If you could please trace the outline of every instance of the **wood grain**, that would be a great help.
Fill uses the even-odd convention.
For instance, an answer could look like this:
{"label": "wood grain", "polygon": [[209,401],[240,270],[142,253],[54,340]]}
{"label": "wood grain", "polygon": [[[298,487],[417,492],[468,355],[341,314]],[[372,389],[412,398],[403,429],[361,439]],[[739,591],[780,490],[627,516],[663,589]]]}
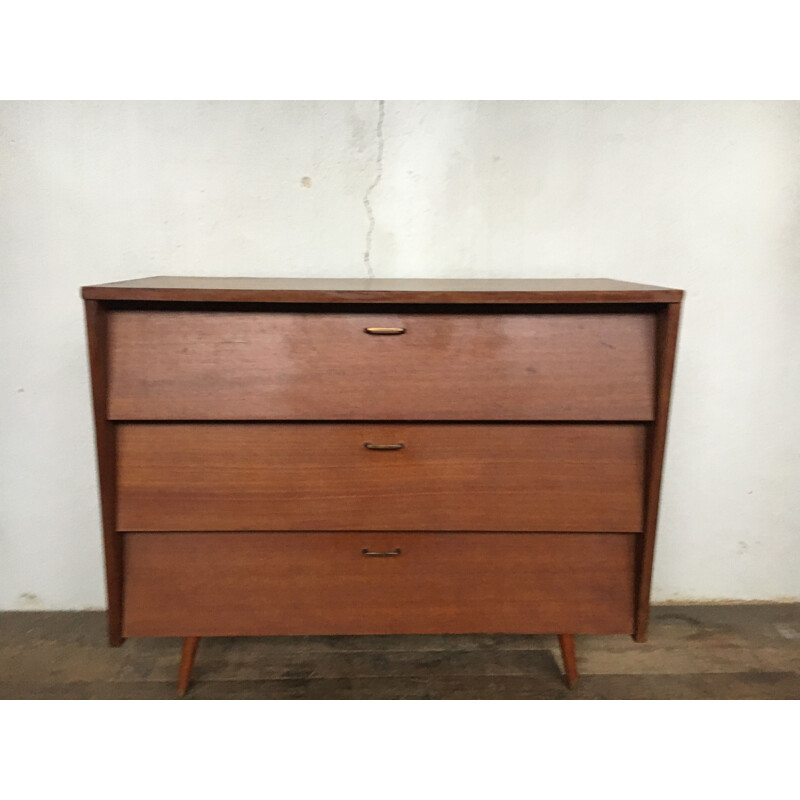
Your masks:
{"label": "wood grain", "polygon": [[[132,311],[114,311],[109,318],[110,362],[109,414],[115,420],[649,420],[654,416],[656,316],[651,313],[560,313],[542,312],[463,314],[406,311],[400,314],[378,308],[362,312]],[[364,333],[367,327],[404,328],[403,335],[375,336]]]}
{"label": "wood grain", "polygon": [[[133,636],[223,636],[240,635],[418,633],[558,633],[566,630],[582,633],[632,633],[633,626],[634,534],[498,534],[330,533],[302,534],[293,533],[126,533],[125,635]],[[400,547],[402,554],[395,558],[364,558],[362,549],[388,550]]]}
{"label": "wood grain", "polygon": [[679,290],[606,279],[498,279],[484,280],[389,279],[298,279],[160,276],[84,287],[83,298],[107,300],[148,301],[313,303],[452,303],[620,303],[679,302],[683,293]]}
{"label": "wood grain", "polygon": [[107,312],[102,303],[92,300],[84,300],[92,390],[103,537],[108,609],[107,619],[109,640],[112,646],[122,645],[122,605],[123,559],[122,542],[116,530],[115,520],[116,514],[116,450],[115,425],[107,419],[108,360],[107,355]]}
{"label": "wood grain", "polygon": [[[221,423],[217,424],[135,423],[118,426],[118,529],[130,531],[169,530],[375,530],[636,531],[642,530],[645,424],[519,424]],[[366,450],[365,443],[381,445],[404,444],[403,450]]]}
{"label": "wood grain", "polygon": [[638,569],[636,627],[634,637],[637,642],[646,642],[649,611],[649,602],[662,475],[672,383],[677,343],[681,304],[671,304],[663,308],[659,316],[657,359],[657,401],[655,422],[649,426],[649,433],[647,465],[645,534],[640,543],[640,555]]}

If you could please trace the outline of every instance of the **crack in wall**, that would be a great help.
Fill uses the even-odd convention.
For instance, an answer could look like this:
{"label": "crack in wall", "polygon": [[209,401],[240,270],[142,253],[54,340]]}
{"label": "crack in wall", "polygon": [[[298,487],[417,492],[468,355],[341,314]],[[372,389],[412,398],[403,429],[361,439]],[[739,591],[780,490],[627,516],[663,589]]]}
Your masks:
{"label": "crack in wall", "polygon": [[377,140],[377,162],[375,178],[367,190],[363,199],[369,222],[366,238],[366,245],[363,258],[366,266],[368,279],[374,278],[374,271],[371,261],[372,240],[375,226],[375,216],[370,201],[370,195],[380,182],[383,169],[383,152],[384,148],[383,127],[385,112],[384,101],[380,99],[378,109],[378,120],[376,132]]}

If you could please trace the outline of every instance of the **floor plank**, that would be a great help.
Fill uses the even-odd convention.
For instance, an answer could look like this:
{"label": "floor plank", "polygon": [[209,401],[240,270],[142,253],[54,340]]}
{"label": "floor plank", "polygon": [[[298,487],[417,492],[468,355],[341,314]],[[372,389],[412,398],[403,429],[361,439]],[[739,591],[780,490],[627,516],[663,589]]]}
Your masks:
{"label": "floor plank", "polygon": [[[201,641],[188,699],[800,699],[800,604],[762,605],[654,606],[648,643],[636,644],[627,636],[577,636],[580,681],[572,692],[564,687],[556,637],[503,635],[214,638]],[[120,649],[107,646],[103,612],[0,612],[0,699],[175,699],[180,639],[129,639]]]}

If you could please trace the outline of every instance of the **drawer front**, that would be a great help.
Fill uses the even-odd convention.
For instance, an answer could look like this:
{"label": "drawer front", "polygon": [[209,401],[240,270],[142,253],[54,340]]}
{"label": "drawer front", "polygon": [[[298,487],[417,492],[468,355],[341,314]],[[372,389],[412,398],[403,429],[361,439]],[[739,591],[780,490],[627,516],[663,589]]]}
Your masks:
{"label": "drawer front", "polygon": [[[654,410],[655,317],[652,313],[533,311],[525,313],[404,313],[378,308],[354,313],[261,311],[116,311],[109,316],[109,417],[121,420],[652,420]],[[402,334],[366,333],[367,328],[404,330]]]}
{"label": "drawer front", "polygon": [[118,425],[118,529],[129,531],[317,530],[602,531],[636,532],[642,530],[645,428],[644,424],[547,424],[213,423],[133,423]]}
{"label": "drawer front", "polygon": [[[494,534],[347,533],[127,533],[125,539],[124,636],[189,636],[442,633],[632,633],[633,625],[636,534]],[[399,554],[368,557],[363,551]]]}

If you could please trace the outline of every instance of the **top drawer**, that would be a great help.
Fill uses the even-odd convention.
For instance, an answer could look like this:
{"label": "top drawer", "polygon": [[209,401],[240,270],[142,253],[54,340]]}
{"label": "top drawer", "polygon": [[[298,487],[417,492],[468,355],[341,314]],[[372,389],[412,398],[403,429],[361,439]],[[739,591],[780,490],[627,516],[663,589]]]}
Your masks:
{"label": "top drawer", "polygon": [[[173,310],[116,310],[109,314],[109,418],[128,420],[652,420],[654,408],[655,316],[654,312],[534,310],[505,312],[449,313],[360,307],[357,311]],[[402,333],[365,332],[368,328],[401,329]]]}

